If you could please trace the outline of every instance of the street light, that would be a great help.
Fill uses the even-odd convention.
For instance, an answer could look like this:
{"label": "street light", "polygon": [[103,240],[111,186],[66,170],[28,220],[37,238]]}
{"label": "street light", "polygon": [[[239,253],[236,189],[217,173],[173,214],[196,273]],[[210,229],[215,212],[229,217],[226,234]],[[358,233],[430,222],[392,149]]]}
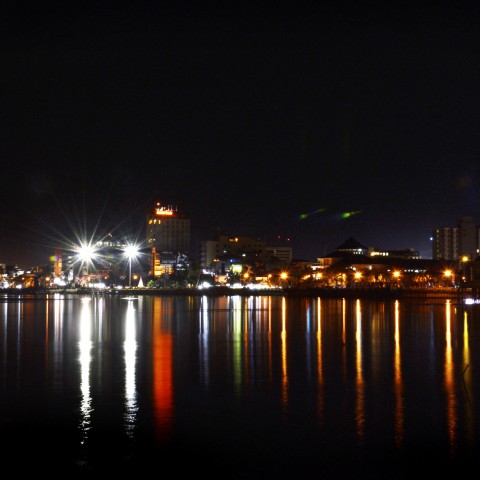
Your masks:
{"label": "street light", "polygon": [[[92,244],[82,243],[78,246],[74,247],[75,253],[76,251],[77,262],[79,262],[79,276],[81,273],[81,269],[85,264],[87,271],[88,275],[88,267],[90,263],[93,263],[93,259],[95,258],[96,254],[95,248]],[[75,275],[74,268],[72,265],[72,271],[73,281],[75,285]]]}
{"label": "street light", "polygon": [[136,245],[130,244],[125,247],[124,252],[125,256],[128,258],[129,262],[129,287],[131,287],[131,276],[132,278],[131,269],[132,259],[136,257],[138,254],[138,248]]}
{"label": "street light", "polygon": [[89,244],[81,244],[77,249],[77,254],[80,260],[84,263],[88,264],[93,258],[95,254],[95,250],[93,246]]}
{"label": "street light", "polygon": [[451,278],[451,285],[454,286],[455,282],[455,272],[451,269],[446,269],[444,272],[444,277],[449,281]]}

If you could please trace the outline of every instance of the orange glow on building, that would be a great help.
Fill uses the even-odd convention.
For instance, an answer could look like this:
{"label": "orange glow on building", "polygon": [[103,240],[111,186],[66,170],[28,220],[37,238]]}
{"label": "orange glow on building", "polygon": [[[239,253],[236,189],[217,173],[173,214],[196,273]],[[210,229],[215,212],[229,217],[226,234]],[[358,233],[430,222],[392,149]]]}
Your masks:
{"label": "orange glow on building", "polygon": [[[161,206],[161,202],[155,202],[155,208],[147,212],[146,219],[146,236],[147,244],[156,248],[156,252],[161,254],[160,263],[164,268],[169,269],[165,265],[171,266],[175,261],[166,261],[175,257],[180,253],[187,254],[190,250],[190,219],[183,213],[178,211],[176,207],[168,206]],[[152,259],[152,263],[156,260]]]}
{"label": "orange glow on building", "polygon": [[54,272],[55,276],[60,277],[62,274],[63,267],[62,262],[62,255],[60,249],[56,249],[55,251],[54,262]]}
{"label": "orange glow on building", "polygon": [[175,212],[174,211],[172,206],[169,206],[165,207],[161,206],[160,202],[157,202],[156,205],[155,210],[155,214],[158,216],[173,216]]}

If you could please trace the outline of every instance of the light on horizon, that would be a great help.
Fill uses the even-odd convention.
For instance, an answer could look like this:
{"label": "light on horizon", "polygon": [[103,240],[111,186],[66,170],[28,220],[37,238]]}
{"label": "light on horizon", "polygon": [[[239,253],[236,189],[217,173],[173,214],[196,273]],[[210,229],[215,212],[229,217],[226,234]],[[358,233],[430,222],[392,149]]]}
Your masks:
{"label": "light on horizon", "polygon": [[128,244],[124,249],[124,253],[127,258],[128,258],[129,264],[129,287],[131,287],[131,282],[132,276],[131,269],[132,259],[136,258],[138,254],[139,250],[137,245],[133,244]]}

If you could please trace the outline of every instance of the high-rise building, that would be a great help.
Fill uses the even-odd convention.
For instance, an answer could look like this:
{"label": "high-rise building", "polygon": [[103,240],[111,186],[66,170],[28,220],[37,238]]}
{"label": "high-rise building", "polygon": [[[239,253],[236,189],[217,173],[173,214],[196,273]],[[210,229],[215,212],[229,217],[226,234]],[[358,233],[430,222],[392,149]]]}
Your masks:
{"label": "high-rise building", "polygon": [[432,258],[436,260],[457,260],[463,258],[467,258],[470,260],[475,260],[479,254],[480,242],[480,227],[475,225],[471,217],[464,216],[459,219],[456,227],[441,227],[437,228],[433,231],[432,254]]}
{"label": "high-rise building", "polygon": [[459,258],[467,257],[470,260],[475,260],[479,253],[479,244],[478,240],[479,236],[479,227],[475,225],[471,217],[461,217],[458,222],[458,230]]}
{"label": "high-rise building", "polygon": [[438,227],[433,231],[432,254],[432,258],[435,260],[454,260],[458,259],[458,227]]}
{"label": "high-rise building", "polygon": [[170,205],[164,206],[157,202],[154,209],[147,213],[146,222],[146,237],[147,243],[151,250],[151,274],[155,276],[171,271],[179,257],[189,256],[191,236],[190,229],[190,218]]}

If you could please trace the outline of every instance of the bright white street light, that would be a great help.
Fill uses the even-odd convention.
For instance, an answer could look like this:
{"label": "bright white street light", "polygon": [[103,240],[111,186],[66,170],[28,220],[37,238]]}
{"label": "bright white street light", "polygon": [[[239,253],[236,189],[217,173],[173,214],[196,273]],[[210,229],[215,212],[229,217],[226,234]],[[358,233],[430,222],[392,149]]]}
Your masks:
{"label": "bright white street light", "polygon": [[77,255],[79,259],[83,262],[88,264],[93,258],[95,254],[94,247],[90,245],[81,244],[77,249]]}
{"label": "bright white street light", "polygon": [[128,258],[129,262],[129,287],[131,287],[131,276],[132,278],[131,269],[132,259],[134,259],[138,254],[138,248],[136,245],[130,244],[125,247],[124,252],[125,256]]}
{"label": "bright white street light", "polygon": [[[92,244],[83,243],[74,248],[76,255],[77,259],[75,263],[77,262],[80,264],[79,273],[83,265],[86,265],[88,273],[88,265],[92,263],[96,255],[95,247]],[[73,282],[75,280],[75,274],[72,267]]]}

